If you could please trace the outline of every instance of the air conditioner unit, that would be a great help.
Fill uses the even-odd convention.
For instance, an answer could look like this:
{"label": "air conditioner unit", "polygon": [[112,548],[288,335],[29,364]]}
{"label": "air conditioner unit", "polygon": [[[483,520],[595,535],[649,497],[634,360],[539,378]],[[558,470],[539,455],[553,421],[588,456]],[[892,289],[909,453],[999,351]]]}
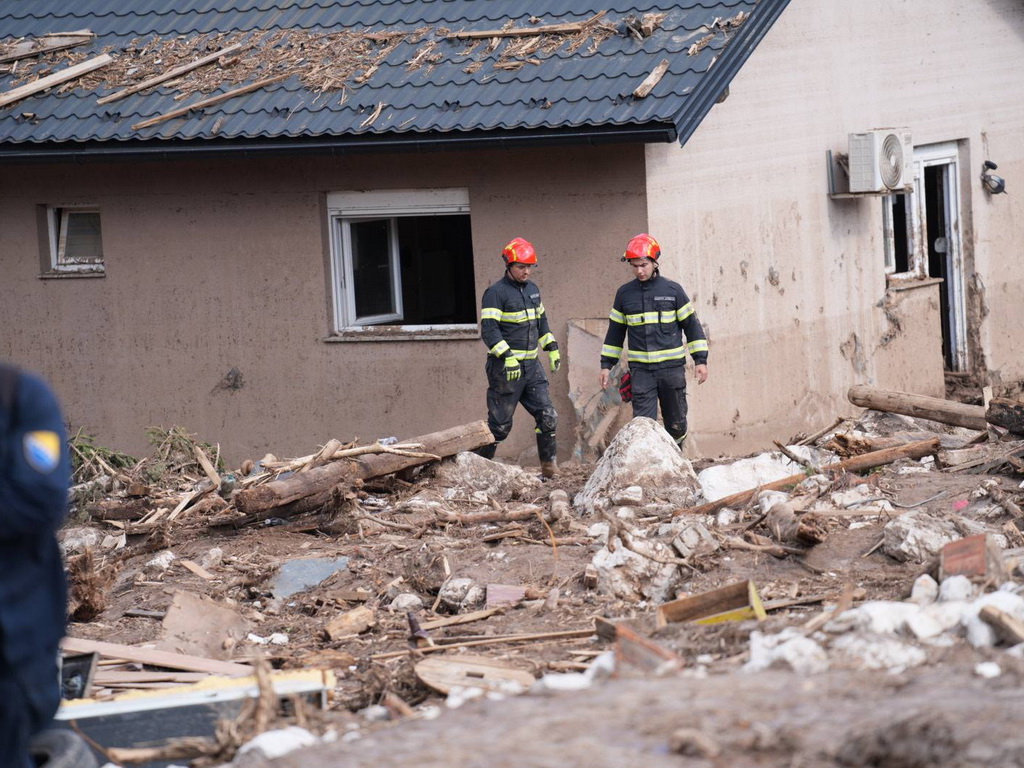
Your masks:
{"label": "air conditioner unit", "polygon": [[902,189],[912,185],[912,175],[913,145],[909,128],[888,128],[849,134],[848,152],[849,166],[849,192],[854,193],[884,193]]}

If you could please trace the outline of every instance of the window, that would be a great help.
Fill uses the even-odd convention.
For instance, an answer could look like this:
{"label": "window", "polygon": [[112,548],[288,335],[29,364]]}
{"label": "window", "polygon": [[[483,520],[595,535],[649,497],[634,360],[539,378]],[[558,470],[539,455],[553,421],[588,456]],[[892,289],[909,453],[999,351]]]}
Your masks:
{"label": "window", "polygon": [[463,189],[336,192],[328,195],[335,330],[360,329],[369,326],[400,326],[407,332],[470,327],[475,329],[477,320],[468,191]]}
{"label": "window", "polygon": [[43,268],[44,274],[90,275],[104,274],[104,261],[101,232],[100,211],[94,207],[47,207],[48,258],[44,260]]}

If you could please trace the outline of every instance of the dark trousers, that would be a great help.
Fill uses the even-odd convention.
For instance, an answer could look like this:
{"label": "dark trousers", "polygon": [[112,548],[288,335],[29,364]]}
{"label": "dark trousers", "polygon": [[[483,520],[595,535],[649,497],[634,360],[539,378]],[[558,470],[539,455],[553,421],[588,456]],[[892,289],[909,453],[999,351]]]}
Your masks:
{"label": "dark trousers", "polygon": [[488,356],[485,368],[488,381],[487,400],[489,428],[496,442],[477,451],[486,458],[493,458],[497,445],[507,437],[512,427],[515,408],[520,403],[535,420],[538,452],[542,462],[553,461],[556,455],[555,433],[557,422],[557,415],[550,398],[548,381],[538,360],[521,361],[523,375],[518,379],[509,382],[506,377],[504,361]]}
{"label": "dark trousers", "polygon": [[630,369],[631,376],[633,417],[642,416],[657,420],[659,402],[661,409],[665,428],[680,447],[687,436],[687,412],[685,366],[679,366],[650,370],[638,365],[633,365]]}
{"label": "dark trousers", "polygon": [[34,762],[29,755],[29,741],[31,737],[48,727],[58,707],[60,694],[56,661],[55,655],[52,662],[35,662],[29,665],[32,669],[21,668],[14,670],[4,661],[0,659],[0,765],[4,768],[33,768]]}

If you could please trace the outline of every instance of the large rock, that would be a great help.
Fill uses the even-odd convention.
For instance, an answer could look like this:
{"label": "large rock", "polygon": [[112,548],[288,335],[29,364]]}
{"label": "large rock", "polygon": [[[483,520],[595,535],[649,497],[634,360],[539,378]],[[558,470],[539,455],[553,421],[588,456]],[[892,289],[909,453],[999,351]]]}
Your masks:
{"label": "large rock", "polygon": [[[701,472],[698,477],[705,501],[711,502],[744,491],[804,472],[805,467],[792,461],[780,451],[772,451],[726,464],[720,464],[709,467]],[[819,467],[833,461],[835,457],[833,453],[809,446],[793,445],[788,448],[797,456]]]}
{"label": "large rock", "polygon": [[452,458],[443,460],[435,471],[435,476],[439,485],[464,491],[468,495],[478,491],[496,500],[523,499],[535,497],[542,486],[540,479],[516,466],[508,465],[486,459],[472,452],[462,452]]}
{"label": "large rock", "polygon": [[673,552],[659,541],[642,541],[642,549],[651,553],[656,559],[652,559],[625,547],[617,536],[611,543],[613,548],[605,547],[596,552],[591,561],[597,575],[597,588],[600,593],[633,602],[646,601],[657,604],[673,598],[675,587],[679,580],[679,567],[671,562],[660,562],[673,558]]}
{"label": "large rock", "polygon": [[618,496],[631,486],[642,486],[644,501],[669,503],[677,507],[691,506],[696,502],[700,487],[692,466],[663,427],[654,420],[644,417],[636,417],[620,430],[597,465],[582,491],[575,496],[574,505],[592,514],[598,501]]}

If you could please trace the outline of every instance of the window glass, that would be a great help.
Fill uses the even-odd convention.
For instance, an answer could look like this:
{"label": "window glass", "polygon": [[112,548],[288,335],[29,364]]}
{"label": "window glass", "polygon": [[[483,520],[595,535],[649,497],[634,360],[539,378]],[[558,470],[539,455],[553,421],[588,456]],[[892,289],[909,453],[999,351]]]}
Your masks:
{"label": "window glass", "polygon": [[333,272],[335,295],[335,328],[339,330],[391,325],[403,326],[417,333],[419,329],[461,326],[475,328],[477,318],[471,224],[466,190],[402,190],[398,191],[345,192],[328,194],[328,202],[332,223]]}
{"label": "window glass", "polygon": [[361,318],[393,314],[396,309],[394,305],[391,243],[390,238],[390,220],[386,219],[352,222],[350,226],[356,317]]}
{"label": "window glass", "polygon": [[94,264],[103,261],[100,224],[100,215],[98,211],[65,211],[62,220],[62,238],[61,263],[81,263]]}

